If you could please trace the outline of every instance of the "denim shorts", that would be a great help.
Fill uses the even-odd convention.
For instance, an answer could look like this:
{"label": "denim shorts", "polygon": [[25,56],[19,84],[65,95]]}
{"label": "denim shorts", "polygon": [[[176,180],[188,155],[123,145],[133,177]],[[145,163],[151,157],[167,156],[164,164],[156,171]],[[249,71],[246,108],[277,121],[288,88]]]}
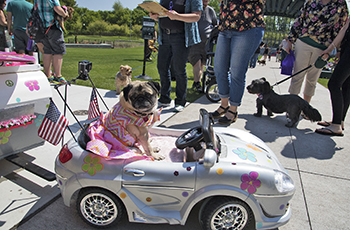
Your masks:
{"label": "denim shorts", "polygon": [[42,41],[42,42],[44,46],[44,54],[53,54],[51,55],[60,54],[66,54],[66,48],[64,39],[63,34],[63,32],[54,25],[50,27]]}

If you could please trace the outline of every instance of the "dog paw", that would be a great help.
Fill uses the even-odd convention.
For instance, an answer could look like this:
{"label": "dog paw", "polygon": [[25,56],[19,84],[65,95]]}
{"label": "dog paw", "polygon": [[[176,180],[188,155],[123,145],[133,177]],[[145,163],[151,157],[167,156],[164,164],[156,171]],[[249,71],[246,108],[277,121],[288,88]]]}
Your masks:
{"label": "dog paw", "polygon": [[263,115],[259,113],[257,113],[252,114],[256,117],[261,117]]}
{"label": "dog paw", "polygon": [[268,112],[267,115],[268,116],[270,117],[274,115],[272,112]]}
{"label": "dog paw", "polygon": [[157,153],[153,153],[152,156],[155,160],[161,160],[166,159],[164,158],[166,157],[161,154]]}

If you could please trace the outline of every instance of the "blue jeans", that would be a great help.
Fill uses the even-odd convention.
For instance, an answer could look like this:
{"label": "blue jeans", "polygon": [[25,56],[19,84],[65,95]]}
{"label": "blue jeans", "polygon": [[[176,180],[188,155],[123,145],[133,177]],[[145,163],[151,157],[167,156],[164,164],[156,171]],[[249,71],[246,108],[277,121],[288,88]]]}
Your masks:
{"label": "blue jeans", "polygon": [[250,60],[249,67],[254,68],[256,67],[256,64],[258,59],[259,53],[254,53]]}
{"label": "blue jeans", "polygon": [[159,46],[157,64],[158,72],[160,76],[161,84],[161,89],[159,101],[163,103],[170,103],[171,99],[170,97],[171,89],[171,77],[168,71],[171,63],[173,73],[176,79],[176,94],[175,105],[180,105],[185,106],[186,102],[187,85],[187,81],[186,64],[188,56],[189,50],[185,45],[185,33],[174,34],[170,34],[170,35],[163,33],[162,40],[162,45]]}
{"label": "blue jeans", "polygon": [[[229,102],[231,106],[240,106],[242,97],[245,89],[245,79],[250,59],[255,52],[259,45],[264,33],[263,27],[257,27],[252,29],[244,31],[223,31],[219,33],[216,50],[215,49],[214,70],[216,75],[220,98],[229,98]],[[231,74],[228,74],[229,70]]]}

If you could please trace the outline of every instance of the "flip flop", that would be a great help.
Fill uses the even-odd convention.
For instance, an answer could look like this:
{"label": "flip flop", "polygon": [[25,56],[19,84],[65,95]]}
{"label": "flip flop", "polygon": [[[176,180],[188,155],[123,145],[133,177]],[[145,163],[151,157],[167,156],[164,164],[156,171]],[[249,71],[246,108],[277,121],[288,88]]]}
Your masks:
{"label": "flip flop", "polygon": [[331,123],[326,121],[319,121],[321,122],[317,122],[317,126],[318,125],[326,127],[331,125]]}
{"label": "flip flop", "polygon": [[342,132],[340,133],[335,132],[330,129],[326,127],[325,128],[317,129],[316,128],[315,132],[323,135],[336,136],[343,136],[344,134]]}
{"label": "flip flop", "polygon": [[[327,127],[331,125],[331,122],[323,121],[319,121],[321,122],[317,122],[317,126],[318,125],[322,126]],[[342,127],[342,130],[344,130],[344,127]]]}

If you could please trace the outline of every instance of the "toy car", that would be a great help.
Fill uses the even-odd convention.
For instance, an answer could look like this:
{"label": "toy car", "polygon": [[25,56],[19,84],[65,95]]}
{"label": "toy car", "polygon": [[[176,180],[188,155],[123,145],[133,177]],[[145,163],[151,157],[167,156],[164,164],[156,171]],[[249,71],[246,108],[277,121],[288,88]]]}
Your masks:
{"label": "toy car", "polygon": [[135,160],[131,159],[119,160],[103,158],[85,150],[86,143],[90,139],[83,130],[77,133],[77,141],[71,140],[62,148],[55,162],[55,170],[57,179],[65,205],[70,206],[73,195],[77,193],[76,207],[82,219],[90,225],[101,228],[116,224],[126,214],[130,222],[184,225],[191,211],[197,203],[201,205],[199,217],[199,221],[203,229],[267,229],[276,228],[288,222],[291,216],[291,209],[289,203],[295,191],[293,180],[288,174],[269,147],[260,139],[242,130],[227,128],[213,128],[207,110],[200,109],[200,125],[187,131],[157,127],[151,128],[150,132],[153,139],[169,137],[175,140],[171,146],[164,141],[159,141],[167,148],[173,148],[163,161]]}

